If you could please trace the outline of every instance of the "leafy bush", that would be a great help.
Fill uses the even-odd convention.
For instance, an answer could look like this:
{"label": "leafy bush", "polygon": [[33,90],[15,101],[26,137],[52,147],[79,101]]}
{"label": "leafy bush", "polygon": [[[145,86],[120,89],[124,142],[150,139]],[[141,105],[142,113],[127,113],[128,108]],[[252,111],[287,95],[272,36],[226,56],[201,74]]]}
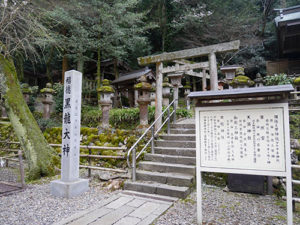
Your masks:
{"label": "leafy bush", "polygon": [[125,109],[114,109],[110,110],[109,121],[112,126],[116,128],[127,129],[131,129],[136,127],[139,123],[139,109],[137,108],[129,108]]}
{"label": "leafy bush", "polygon": [[36,120],[41,130],[44,131],[48,128],[51,128],[56,127],[62,125],[56,121],[52,119],[48,119],[40,118]]}
{"label": "leafy bush", "polygon": [[180,108],[176,109],[176,114],[177,118],[191,118],[192,116],[192,111],[185,108]]}
{"label": "leafy bush", "polygon": [[264,77],[264,81],[266,86],[278,85],[291,84],[292,84],[293,80],[293,79],[288,77],[286,74],[282,73],[281,74],[277,75],[279,74],[275,74],[272,76],[268,76]]}
{"label": "leafy bush", "polygon": [[83,111],[81,115],[81,123],[83,126],[92,127],[97,127],[99,124],[101,120],[102,116],[102,112],[97,106],[97,109],[93,109],[88,111]]}
{"label": "leafy bush", "polygon": [[296,139],[300,139],[300,128],[299,130],[300,124],[300,112],[296,112],[294,113],[290,113],[290,128],[291,138]]}
{"label": "leafy bush", "polygon": [[63,112],[63,103],[64,89],[64,85],[60,83],[56,83],[53,85],[53,89],[54,89],[56,94],[54,95],[55,109],[56,112]]}

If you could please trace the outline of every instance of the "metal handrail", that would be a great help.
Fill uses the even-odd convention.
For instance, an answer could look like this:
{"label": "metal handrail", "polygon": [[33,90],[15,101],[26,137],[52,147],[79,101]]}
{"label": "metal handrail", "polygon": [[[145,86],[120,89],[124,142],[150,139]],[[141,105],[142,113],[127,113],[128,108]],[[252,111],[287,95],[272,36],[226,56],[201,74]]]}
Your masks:
{"label": "metal handrail", "polygon": [[[154,152],[154,138],[167,122],[168,122],[168,126],[167,131],[168,135],[170,132],[170,119],[172,115],[174,123],[176,120],[176,99],[174,99],[167,107],[157,118],[144,132],[140,137],[132,146],[127,153],[127,163],[129,168],[132,168],[132,180],[135,181],[136,179],[136,161],[146,149],[151,142],[151,149],[152,155]],[[139,153],[136,157],[136,147],[139,142],[143,139],[150,130],[151,130],[151,137],[150,139]],[[168,116],[166,119],[159,128],[155,131],[154,132],[154,127],[158,120],[163,116],[165,112],[168,112]],[[132,167],[130,164],[130,155],[132,151]],[[174,105],[173,110],[170,114],[170,108],[173,104]]]}

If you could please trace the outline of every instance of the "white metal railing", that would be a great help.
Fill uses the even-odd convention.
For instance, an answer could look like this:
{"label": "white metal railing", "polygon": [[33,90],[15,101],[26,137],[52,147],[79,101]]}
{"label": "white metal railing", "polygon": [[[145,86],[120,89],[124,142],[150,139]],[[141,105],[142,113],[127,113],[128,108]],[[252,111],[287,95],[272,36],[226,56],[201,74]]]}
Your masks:
{"label": "white metal railing", "polygon": [[[167,126],[167,132],[169,135],[170,131],[170,119],[173,115],[173,121],[175,124],[176,120],[176,99],[174,99],[152,124],[145,131],[140,137],[132,146],[127,153],[127,163],[129,168],[132,168],[132,180],[136,182],[136,160],[143,154],[150,143],[151,143],[151,152],[153,155],[154,151],[154,140],[156,136],[166,123],[168,123]],[[136,148],[138,144],[147,134],[151,129],[151,137],[150,139],[139,153],[136,157]],[[155,125],[157,122],[167,111],[167,115],[168,114],[166,119],[159,128],[155,131],[154,129]],[[130,155],[132,152],[132,166],[130,163]],[[173,110],[174,111],[170,112],[170,109],[173,104]]]}

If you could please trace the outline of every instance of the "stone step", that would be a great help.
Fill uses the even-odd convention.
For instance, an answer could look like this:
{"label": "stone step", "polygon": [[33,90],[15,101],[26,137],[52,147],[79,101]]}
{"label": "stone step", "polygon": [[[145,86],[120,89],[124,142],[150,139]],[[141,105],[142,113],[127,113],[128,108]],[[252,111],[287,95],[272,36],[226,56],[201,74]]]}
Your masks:
{"label": "stone step", "polygon": [[153,161],[158,162],[171,163],[189,165],[195,165],[196,163],[196,159],[195,157],[191,157],[174,155],[155,154],[145,154],[144,159],[147,161]]}
{"label": "stone step", "polygon": [[172,185],[177,186],[185,186],[189,187],[193,182],[194,178],[194,176],[189,175],[185,174],[175,173],[165,173],[153,172],[149,171],[137,170],[136,173],[137,180],[148,181],[156,182],[159,183]]}
{"label": "stone step", "polygon": [[171,134],[167,135],[161,135],[158,137],[164,140],[170,140],[185,141],[195,141],[195,135],[191,134]]}
{"label": "stone step", "polygon": [[155,146],[158,147],[169,147],[186,148],[195,148],[196,146],[196,142],[194,141],[172,141],[160,140],[156,140],[155,142]]}
{"label": "stone step", "polygon": [[195,129],[170,129],[170,133],[173,134],[195,134]]}
{"label": "stone step", "polygon": [[169,202],[174,202],[178,200],[178,198],[174,197],[165,196],[161,195],[145,193],[141,192],[132,191],[128,190],[123,190],[121,194],[123,195],[127,195],[139,197],[148,199],[152,199],[157,200]]}
{"label": "stone step", "polygon": [[137,182],[130,181],[126,181],[124,184],[124,189],[127,190],[152,194],[167,196],[181,198],[185,198],[190,192],[190,188],[186,187],[181,187],[164,184],[157,183],[153,182],[147,182],[135,181]]}
{"label": "stone step", "polygon": [[170,124],[171,126],[170,125],[171,128],[180,129],[195,129],[195,124]]}
{"label": "stone step", "polygon": [[155,153],[158,154],[171,155],[184,156],[195,157],[196,155],[196,149],[194,148],[179,148],[161,147],[155,147],[154,150]]}
{"label": "stone step", "polygon": [[184,174],[195,175],[196,167],[191,165],[174,164],[168,163],[157,162],[145,161],[141,161],[143,162],[139,162],[139,168],[143,170],[159,172],[181,173]]}

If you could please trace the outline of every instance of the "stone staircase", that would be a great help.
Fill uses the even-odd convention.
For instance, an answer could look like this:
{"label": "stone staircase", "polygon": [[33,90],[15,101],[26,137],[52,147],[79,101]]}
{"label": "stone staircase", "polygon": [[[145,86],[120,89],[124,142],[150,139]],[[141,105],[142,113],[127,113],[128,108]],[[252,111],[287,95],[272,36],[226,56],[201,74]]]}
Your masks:
{"label": "stone staircase", "polygon": [[178,198],[184,198],[188,195],[195,180],[196,167],[195,166],[196,162],[195,124],[172,124],[171,126],[170,135],[161,135],[155,142],[155,154],[145,154],[144,161],[140,161],[137,168],[136,175],[137,180],[135,182],[131,181],[127,181],[124,185],[125,193],[135,195],[143,196],[144,194],[148,195],[150,194],[158,199],[168,198],[170,200],[174,200]]}

